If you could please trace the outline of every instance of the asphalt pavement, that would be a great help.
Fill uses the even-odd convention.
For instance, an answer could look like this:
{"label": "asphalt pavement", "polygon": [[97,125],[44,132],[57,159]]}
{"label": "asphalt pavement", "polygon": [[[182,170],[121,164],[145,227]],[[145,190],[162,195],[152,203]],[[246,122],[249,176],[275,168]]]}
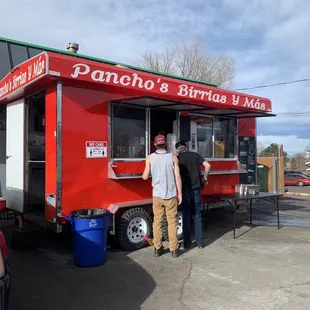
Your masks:
{"label": "asphalt pavement", "polygon": [[[210,211],[208,229],[205,233],[206,247],[201,250],[194,248],[174,260],[168,252],[160,258],[153,258],[153,249],[149,247],[131,253],[122,251],[116,248],[109,249],[107,264],[100,267],[92,268],[78,268],[73,263],[70,238],[57,237],[51,234],[44,235],[45,243],[36,250],[32,250],[22,253],[10,250],[10,261],[12,273],[12,287],[11,310],[119,310],[186,309],[221,310],[228,309],[235,310],[268,309],[295,310],[309,309],[310,299],[310,200],[284,197],[281,202],[281,229],[277,229],[276,210],[274,204],[262,203],[254,204],[253,217],[255,226],[247,225],[248,212],[238,214],[237,240],[232,238],[232,211],[218,210]],[[10,230],[5,230],[6,237],[10,239]]]}
{"label": "asphalt pavement", "polygon": [[310,186],[305,186],[299,187],[301,186],[285,186],[285,188],[288,192],[293,193],[298,193],[309,194],[310,196]]}

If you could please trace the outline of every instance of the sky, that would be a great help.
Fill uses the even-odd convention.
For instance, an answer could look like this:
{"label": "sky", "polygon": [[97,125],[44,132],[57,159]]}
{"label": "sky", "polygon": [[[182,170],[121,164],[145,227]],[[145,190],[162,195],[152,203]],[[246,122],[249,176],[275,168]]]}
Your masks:
{"label": "sky", "polygon": [[[235,58],[237,67],[233,88],[236,89],[296,80],[310,78],[310,1],[306,0],[190,0],[101,0],[77,0],[73,2],[68,0],[16,0],[1,2],[0,36],[65,50],[67,42],[76,42],[80,44],[80,53],[130,64],[136,64],[139,56],[146,50],[162,51],[171,41],[199,41],[209,52],[226,54]],[[266,147],[271,143],[282,143],[289,155],[304,151],[305,147],[310,144],[310,81],[274,87],[249,90],[244,92],[270,98],[273,103],[273,112],[279,115],[275,118],[258,119],[258,142]]]}

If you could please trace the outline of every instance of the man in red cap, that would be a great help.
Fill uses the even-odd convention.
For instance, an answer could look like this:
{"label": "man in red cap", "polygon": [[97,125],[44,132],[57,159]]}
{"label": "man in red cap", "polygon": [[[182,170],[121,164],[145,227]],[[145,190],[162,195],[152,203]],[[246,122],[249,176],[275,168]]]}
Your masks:
{"label": "man in red cap", "polygon": [[[154,145],[154,141],[151,141],[151,153],[155,152],[156,150],[156,146]],[[162,135],[162,136],[166,137],[166,132],[164,130],[160,130],[158,133],[158,135]]]}
{"label": "man in red cap", "polygon": [[169,247],[173,257],[179,257],[177,230],[177,214],[178,204],[181,204],[182,200],[182,186],[181,179],[177,157],[166,150],[166,138],[162,135],[157,135],[154,140],[156,151],[146,158],[146,163],[142,178],[147,181],[151,173],[152,178],[153,196],[153,211],[154,217],[153,226],[154,248],[154,255],[157,257],[163,254],[162,233],[162,224],[165,214],[166,214],[168,225]]}

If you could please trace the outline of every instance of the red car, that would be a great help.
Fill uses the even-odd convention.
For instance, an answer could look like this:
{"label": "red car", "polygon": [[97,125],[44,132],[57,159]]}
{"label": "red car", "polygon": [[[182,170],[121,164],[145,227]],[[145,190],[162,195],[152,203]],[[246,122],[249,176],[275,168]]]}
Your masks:
{"label": "red car", "polygon": [[299,186],[310,185],[310,177],[300,174],[295,173],[297,174],[291,173],[293,174],[286,174],[284,177],[285,186],[286,185],[297,185]]}

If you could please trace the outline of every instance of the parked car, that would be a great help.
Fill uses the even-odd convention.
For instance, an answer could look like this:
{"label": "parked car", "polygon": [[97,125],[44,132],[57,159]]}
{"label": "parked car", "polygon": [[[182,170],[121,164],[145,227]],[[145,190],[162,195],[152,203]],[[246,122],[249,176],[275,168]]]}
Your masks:
{"label": "parked car", "polygon": [[284,179],[285,186],[286,185],[297,185],[299,186],[310,185],[310,176],[306,175],[303,175],[299,173],[288,173],[290,174],[285,174]]}
{"label": "parked car", "polygon": [[0,230],[0,310],[8,310],[9,308],[10,291],[11,287],[11,280],[9,264],[8,259],[8,250],[6,241],[4,236],[2,232]]}
{"label": "parked car", "polygon": [[300,171],[296,170],[291,170],[287,171],[284,171],[284,175],[295,174],[301,175],[306,177],[310,177],[310,175],[305,173],[305,172]]}

